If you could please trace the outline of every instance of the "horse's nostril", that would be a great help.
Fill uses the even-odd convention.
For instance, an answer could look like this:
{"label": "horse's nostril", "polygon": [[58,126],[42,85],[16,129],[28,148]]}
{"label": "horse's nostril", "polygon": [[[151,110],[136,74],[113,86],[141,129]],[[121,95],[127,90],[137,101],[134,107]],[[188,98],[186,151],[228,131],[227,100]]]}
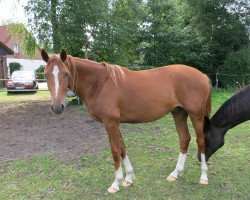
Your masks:
{"label": "horse's nostril", "polygon": [[64,105],[62,104],[55,104],[57,105],[52,105],[51,108],[53,112],[57,114],[61,114],[64,110]]}

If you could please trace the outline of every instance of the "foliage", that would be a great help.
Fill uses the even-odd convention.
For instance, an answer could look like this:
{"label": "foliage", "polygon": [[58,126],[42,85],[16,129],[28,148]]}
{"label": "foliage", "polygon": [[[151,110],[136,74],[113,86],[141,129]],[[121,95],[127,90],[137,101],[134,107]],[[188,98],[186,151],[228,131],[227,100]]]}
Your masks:
{"label": "foliage", "polygon": [[132,65],[134,66],[129,66],[127,67],[128,69],[136,71],[143,70],[153,69],[154,67],[155,66],[150,66],[136,65]]}
{"label": "foliage", "polygon": [[10,33],[14,39],[18,41],[21,47],[21,49],[23,49],[25,54],[27,55],[31,58],[34,57],[35,54],[38,47],[34,38],[31,33],[27,31],[27,30],[23,24],[19,24],[14,23],[10,24],[8,26]]}
{"label": "foliage", "polygon": [[40,66],[40,67],[36,69],[36,73],[38,77],[38,79],[45,79],[44,74],[44,70],[45,66],[43,65]]}
{"label": "foliage", "polygon": [[247,5],[247,0],[241,0],[237,1],[231,0],[211,0],[207,1],[195,0],[187,0],[187,4],[189,5],[190,13],[192,15],[190,23],[191,23],[192,27],[197,29],[205,39],[205,42],[209,45],[209,50],[212,56],[210,60],[211,64],[216,68],[217,66],[222,64],[228,53],[236,51],[250,43],[249,42],[249,37],[247,34],[247,28],[249,24],[245,21],[240,11],[236,9],[232,10],[235,7],[240,6],[245,10],[245,14],[250,12],[250,8],[248,4]]}
{"label": "foliage", "polygon": [[224,63],[224,64],[219,67],[219,80],[223,87],[228,87],[226,88],[232,87],[236,87],[243,86],[249,84],[250,84],[250,47],[246,48],[243,48],[238,51],[230,53],[227,57]]}
{"label": "foliage", "polygon": [[96,39],[96,35],[98,31],[102,28],[100,27],[105,21],[107,15],[108,5],[107,1],[103,0],[84,1],[80,4],[78,0],[65,0],[61,11],[61,18],[59,26],[60,27],[61,35],[60,34],[62,46],[67,49],[69,53],[75,56],[82,57],[88,57],[93,58],[93,55],[98,56],[98,53],[92,54],[91,48],[93,44],[93,39],[97,40]]}
{"label": "foliage", "polygon": [[9,63],[10,74],[11,74],[15,71],[20,70],[22,66],[21,65],[20,63],[16,62],[13,62]]}
{"label": "foliage", "polygon": [[29,25],[32,32],[37,37],[40,44],[49,51],[56,53],[63,47],[71,54],[75,56],[88,58],[98,61],[105,61],[126,66],[133,65],[142,65],[159,66],[176,63],[181,63],[193,66],[206,73],[211,75],[212,82],[215,83],[215,74],[218,69],[218,66],[222,66],[228,55],[248,46],[249,44],[249,16],[250,8],[248,0],[149,0],[98,0],[88,1],[84,0],[80,1],[74,0],[29,0],[26,8],[29,18]]}
{"label": "foliage", "polygon": [[95,35],[93,35],[93,46],[92,50],[97,57],[97,60],[105,60],[114,63],[124,65],[128,65],[136,62],[139,58],[138,50],[139,42],[137,35],[139,28],[140,17],[140,13],[142,13],[142,0],[119,0],[111,2],[110,9],[109,13],[104,17],[96,30]]}
{"label": "foliage", "polygon": [[51,39],[55,45],[53,45],[54,50],[58,52],[61,46],[57,43],[61,41],[60,40],[58,34],[59,34],[59,30],[57,24],[58,17],[57,14],[57,9],[61,10],[60,9],[58,0],[29,0],[26,5],[25,8],[26,11],[29,15],[28,21],[29,25],[28,26],[31,31],[36,37],[40,45],[48,50],[52,49]]}

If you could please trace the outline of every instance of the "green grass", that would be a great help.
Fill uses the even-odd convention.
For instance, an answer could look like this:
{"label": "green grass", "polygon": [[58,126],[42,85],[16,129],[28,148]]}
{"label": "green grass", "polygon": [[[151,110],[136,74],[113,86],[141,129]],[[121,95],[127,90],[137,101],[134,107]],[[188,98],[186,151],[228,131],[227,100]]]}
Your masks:
{"label": "green grass", "polygon": [[4,90],[0,90],[0,102],[17,102],[24,101],[41,100],[46,100],[50,99],[50,93],[47,91],[28,92],[20,92],[8,93]]}
{"label": "green grass", "polygon": [[[43,155],[26,159],[0,163],[0,199],[144,199],[181,199],[185,200],[202,199],[250,199],[250,158],[248,154],[250,143],[249,141],[250,125],[249,121],[238,126],[228,132],[226,136],[225,146],[212,157],[209,163],[209,185],[203,186],[198,184],[199,178],[201,174],[200,165],[196,157],[197,147],[195,141],[195,135],[191,127],[190,130],[192,137],[190,145],[184,173],[176,182],[170,183],[165,179],[172,171],[175,167],[179,152],[178,141],[178,137],[170,114],[169,115],[153,123],[132,125],[130,124],[122,124],[122,130],[124,139],[127,146],[127,150],[135,172],[136,178],[134,185],[128,188],[121,187],[119,192],[115,194],[108,194],[106,190],[114,180],[113,163],[110,151],[108,148],[97,154],[83,154],[81,158],[75,160],[71,159],[59,160],[50,155]],[[215,112],[224,101],[231,96],[231,93],[213,93],[212,97],[213,101],[213,112]],[[79,107],[71,107],[86,116],[86,111]]]}

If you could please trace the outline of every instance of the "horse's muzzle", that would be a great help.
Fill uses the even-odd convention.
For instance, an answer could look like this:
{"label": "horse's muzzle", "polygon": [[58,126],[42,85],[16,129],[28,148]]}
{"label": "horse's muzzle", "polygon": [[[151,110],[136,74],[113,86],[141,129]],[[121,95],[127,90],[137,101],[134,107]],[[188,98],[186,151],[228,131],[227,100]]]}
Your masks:
{"label": "horse's muzzle", "polygon": [[51,105],[51,107],[52,111],[56,114],[61,114],[64,110],[64,105],[63,104],[59,104],[57,105]]}

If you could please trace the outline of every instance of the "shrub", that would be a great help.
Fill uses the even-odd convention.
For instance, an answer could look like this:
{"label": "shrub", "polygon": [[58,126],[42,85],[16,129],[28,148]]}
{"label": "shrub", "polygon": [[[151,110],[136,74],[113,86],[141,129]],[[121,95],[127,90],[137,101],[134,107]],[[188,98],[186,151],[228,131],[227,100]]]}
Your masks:
{"label": "shrub", "polygon": [[9,62],[10,74],[11,74],[15,71],[20,70],[22,66],[21,65],[20,63],[16,62],[11,62],[10,64]]}
{"label": "shrub", "polygon": [[246,48],[240,49],[239,51],[233,52],[228,55],[223,65],[219,66],[219,74],[218,78],[220,83],[222,87],[229,88],[241,87],[250,83],[250,46]]}
{"label": "shrub", "polygon": [[128,69],[136,71],[143,70],[151,69],[155,67],[151,66],[144,66],[139,65],[135,66],[131,66],[127,67]]}
{"label": "shrub", "polygon": [[36,70],[36,74],[38,77],[38,79],[45,79],[44,74],[44,66],[42,65],[37,69]]}

